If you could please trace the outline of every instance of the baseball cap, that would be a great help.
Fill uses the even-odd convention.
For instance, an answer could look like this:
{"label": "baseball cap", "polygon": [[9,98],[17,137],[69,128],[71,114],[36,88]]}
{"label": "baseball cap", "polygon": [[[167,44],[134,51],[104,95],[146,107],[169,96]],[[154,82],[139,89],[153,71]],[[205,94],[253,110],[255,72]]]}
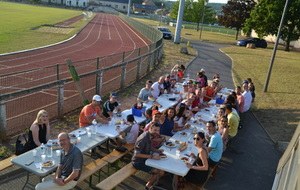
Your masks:
{"label": "baseball cap", "polygon": [[152,115],[156,115],[157,114],[162,115],[160,114],[162,113],[157,110],[153,110],[152,113]]}
{"label": "baseball cap", "polygon": [[119,97],[116,95],[118,94],[114,92],[109,95],[112,97]]}
{"label": "baseball cap", "polygon": [[219,82],[219,80],[220,79],[216,78],[212,81],[217,82]]}
{"label": "baseball cap", "polygon": [[245,80],[241,83],[244,84],[248,84],[248,82],[249,81]]}
{"label": "baseball cap", "polygon": [[201,72],[205,72],[205,69],[201,68],[200,71]]}
{"label": "baseball cap", "polygon": [[185,81],[184,83],[183,81],[182,86],[188,86],[188,85]]}
{"label": "baseball cap", "polygon": [[101,97],[98,95],[94,95],[92,100],[98,101],[102,101]]}

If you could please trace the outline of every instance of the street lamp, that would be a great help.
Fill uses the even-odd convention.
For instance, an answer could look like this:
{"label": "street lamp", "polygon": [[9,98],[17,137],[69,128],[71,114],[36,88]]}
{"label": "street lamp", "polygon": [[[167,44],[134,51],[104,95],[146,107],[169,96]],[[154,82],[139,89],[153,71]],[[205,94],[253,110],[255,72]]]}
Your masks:
{"label": "street lamp", "polygon": [[162,21],[163,7],[163,5],[165,4],[161,3],[161,7],[160,16],[160,22],[159,26],[161,26]]}
{"label": "street lamp", "polygon": [[209,0],[205,1],[207,0],[204,0],[204,6],[202,16],[202,21],[201,20],[202,25],[201,26],[199,39],[201,39],[202,35],[203,27],[204,23],[203,22],[204,22],[205,10],[205,6],[207,5],[208,1]]}

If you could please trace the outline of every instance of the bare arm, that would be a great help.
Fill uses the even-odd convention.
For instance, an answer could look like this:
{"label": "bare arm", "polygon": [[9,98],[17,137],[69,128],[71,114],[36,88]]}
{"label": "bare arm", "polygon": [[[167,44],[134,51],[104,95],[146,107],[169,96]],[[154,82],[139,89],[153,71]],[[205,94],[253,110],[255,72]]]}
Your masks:
{"label": "bare arm", "polygon": [[35,144],[38,146],[40,146],[42,144],[39,140],[39,128],[38,124],[34,123],[30,128],[30,129],[32,132],[33,139]]}

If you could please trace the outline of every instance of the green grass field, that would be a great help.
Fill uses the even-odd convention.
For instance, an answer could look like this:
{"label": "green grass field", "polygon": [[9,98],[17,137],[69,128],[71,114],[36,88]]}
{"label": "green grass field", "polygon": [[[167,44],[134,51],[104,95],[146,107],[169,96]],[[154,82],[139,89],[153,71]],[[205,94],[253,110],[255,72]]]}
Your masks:
{"label": "green grass field", "polygon": [[78,15],[82,14],[82,11],[77,11],[62,9],[20,4],[14,3],[0,2],[0,28],[1,26],[0,35],[0,54],[38,47],[49,44],[55,43],[65,39],[77,33],[86,23],[85,21],[79,22],[72,26],[74,28],[71,33],[67,34],[57,34],[49,32],[42,32],[31,29],[44,25],[52,25],[65,20],[69,19]]}

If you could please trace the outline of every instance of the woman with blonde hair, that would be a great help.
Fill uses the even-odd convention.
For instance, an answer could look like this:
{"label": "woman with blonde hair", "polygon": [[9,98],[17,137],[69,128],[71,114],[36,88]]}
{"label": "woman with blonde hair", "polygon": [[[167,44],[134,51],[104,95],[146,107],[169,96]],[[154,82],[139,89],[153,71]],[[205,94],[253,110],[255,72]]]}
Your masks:
{"label": "woman with blonde hair", "polygon": [[44,110],[40,110],[37,115],[36,119],[35,120],[31,126],[29,131],[28,148],[30,150],[35,148],[39,146],[43,143],[46,144],[50,137],[50,132],[49,117],[48,112]]}

